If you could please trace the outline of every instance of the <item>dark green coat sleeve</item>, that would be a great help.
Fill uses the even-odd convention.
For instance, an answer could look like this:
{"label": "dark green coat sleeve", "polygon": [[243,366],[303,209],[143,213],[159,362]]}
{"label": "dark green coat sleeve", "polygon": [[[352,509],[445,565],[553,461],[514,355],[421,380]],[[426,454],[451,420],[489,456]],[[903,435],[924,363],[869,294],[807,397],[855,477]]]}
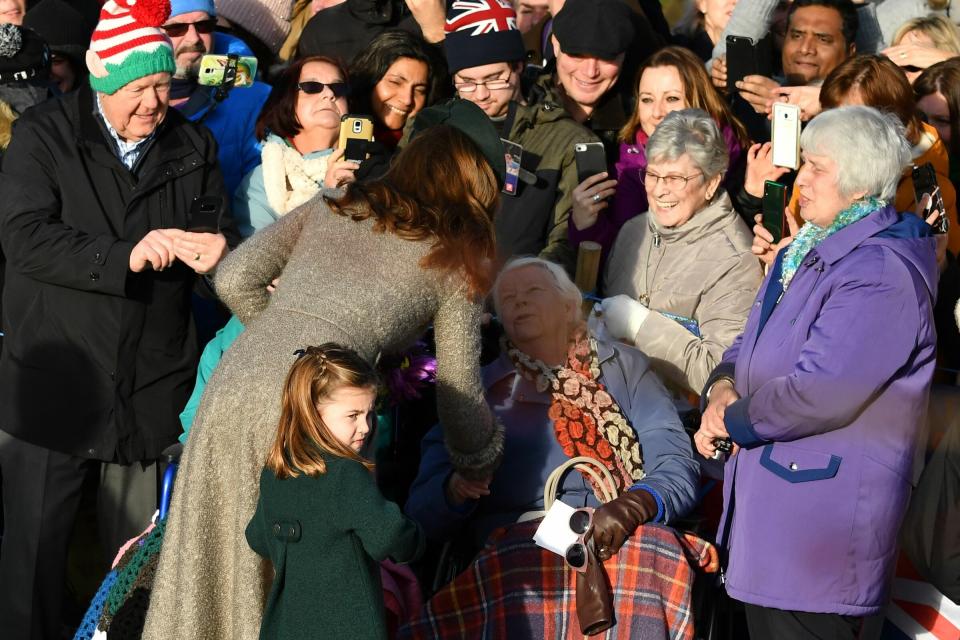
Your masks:
{"label": "dark green coat sleeve", "polygon": [[350,461],[344,467],[340,476],[342,484],[338,494],[340,502],[338,511],[346,520],[346,526],[356,534],[367,553],[378,562],[388,558],[400,563],[410,562],[418,558],[423,550],[425,538],[418,525],[404,515],[396,504],[384,499],[376,485],[373,476],[361,464]]}
{"label": "dark green coat sleeve", "polygon": [[246,539],[250,547],[259,555],[265,558],[269,558],[269,549],[266,537],[267,533],[267,526],[265,521],[263,512],[262,499],[259,499],[255,513],[246,527],[245,534]]}

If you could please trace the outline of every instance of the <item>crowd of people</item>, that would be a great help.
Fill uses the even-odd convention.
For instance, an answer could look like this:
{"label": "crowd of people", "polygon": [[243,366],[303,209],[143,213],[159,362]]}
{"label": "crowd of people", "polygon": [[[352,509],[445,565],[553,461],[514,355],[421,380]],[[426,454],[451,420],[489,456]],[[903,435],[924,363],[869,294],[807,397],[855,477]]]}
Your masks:
{"label": "crowd of people", "polygon": [[[610,632],[619,637],[879,638],[899,552],[898,535],[928,453],[941,441],[927,423],[931,384],[958,385],[960,326],[960,34],[948,0],[167,0],[0,0],[0,636],[18,640],[77,638],[299,638],[572,637]],[[98,574],[98,593],[69,593],[65,578],[79,514],[94,494]],[[776,161],[771,119],[780,104],[799,115],[798,165]],[[740,73],[745,39],[754,55],[754,72]],[[171,501],[159,478],[176,470]],[[81,624],[76,596],[92,600]],[[733,612],[722,635],[717,611]]]}

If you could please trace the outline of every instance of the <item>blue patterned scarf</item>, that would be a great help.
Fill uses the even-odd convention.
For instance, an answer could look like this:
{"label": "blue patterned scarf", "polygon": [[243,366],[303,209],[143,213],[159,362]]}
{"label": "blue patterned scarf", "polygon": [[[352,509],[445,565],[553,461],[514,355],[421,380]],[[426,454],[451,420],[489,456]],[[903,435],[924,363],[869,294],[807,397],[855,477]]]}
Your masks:
{"label": "blue patterned scarf", "polygon": [[783,260],[781,282],[785,292],[803,260],[811,250],[818,246],[823,240],[840,230],[864,217],[870,213],[886,206],[887,202],[872,196],[856,201],[839,213],[831,225],[825,228],[819,226],[811,222],[806,222],[801,228],[789,246]]}

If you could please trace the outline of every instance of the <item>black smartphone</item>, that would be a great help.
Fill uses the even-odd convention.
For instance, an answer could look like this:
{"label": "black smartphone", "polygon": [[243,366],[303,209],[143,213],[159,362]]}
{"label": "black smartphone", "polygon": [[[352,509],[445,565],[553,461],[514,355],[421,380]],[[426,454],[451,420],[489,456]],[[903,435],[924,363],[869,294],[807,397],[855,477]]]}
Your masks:
{"label": "black smartphone", "polygon": [[926,218],[931,211],[940,211],[940,216],[932,227],[935,234],[946,234],[950,228],[935,170],[930,162],[919,166],[914,166],[912,174],[915,196],[918,204],[926,193],[932,195],[931,202],[927,209],[923,212],[922,217]]}
{"label": "black smartphone", "polygon": [[759,75],[769,77],[772,73],[772,66],[770,60],[769,42],[766,38],[756,43],[750,37],[730,35],[726,38],[727,51],[726,55],[727,71],[727,90],[733,96],[737,90],[735,84],[748,75]]}
{"label": "black smartphone", "polygon": [[187,220],[187,231],[202,233],[219,233],[224,199],[220,196],[197,196],[192,201]]}
{"label": "black smartphone", "polygon": [[785,226],[786,186],[780,183],[769,180],[765,182],[762,203],[762,226],[772,234],[774,244],[778,243],[783,239]]}
{"label": "black smartphone", "polygon": [[574,148],[578,179],[578,185],[590,177],[607,171],[606,156],[602,142],[591,142],[589,143],[575,143]]}

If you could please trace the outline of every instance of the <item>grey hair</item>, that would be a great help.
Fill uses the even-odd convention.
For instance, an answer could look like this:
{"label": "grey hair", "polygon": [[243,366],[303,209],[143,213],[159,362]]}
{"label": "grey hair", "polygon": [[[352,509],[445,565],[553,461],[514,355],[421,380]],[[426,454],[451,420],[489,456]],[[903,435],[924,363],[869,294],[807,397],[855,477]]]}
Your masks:
{"label": "grey hair", "polygon": [[888,201],[894,198],[904,168],[910,164],[912,156],[904,125],[897,117],[868,106],[845,106],[827,110],[810,121],[801,135],[801,148],[808,153],[827,156],[838,165],[838,190],[843,197],[850,197],[859,192]]}
{"label": "grey hair", "polygon": [[669,113],[660,123],[650,137],[646,148],[647,162],[662,161],[674,161],[687,153],[704,175],[704,180],[707,181],[722,173],[728,168],[729,154],[725,140],[713,118],[701,109],[685,109]]}
{"label": "grey hair", "polygon": [[551,275],[555,285],[562,297],[574,303],[576,311],[575,320],[579,322],[583,320],[581,304],[582,298],[580,290],[570,278],[564,268],[557,264],[537,257],[529,256],[514,258],[507,262],[498,274],[491,291],[491,296],[495,312],[498,316],[500,315],[499,298],[499,289],[503,278],[507,273],[523,267],[536,266],[545,270]]}

